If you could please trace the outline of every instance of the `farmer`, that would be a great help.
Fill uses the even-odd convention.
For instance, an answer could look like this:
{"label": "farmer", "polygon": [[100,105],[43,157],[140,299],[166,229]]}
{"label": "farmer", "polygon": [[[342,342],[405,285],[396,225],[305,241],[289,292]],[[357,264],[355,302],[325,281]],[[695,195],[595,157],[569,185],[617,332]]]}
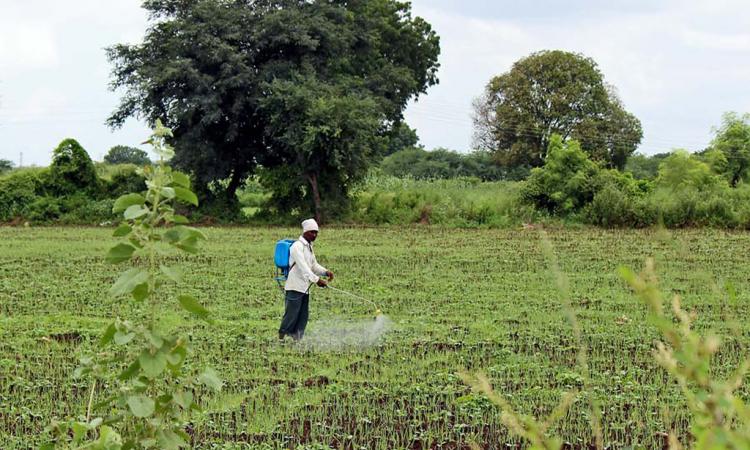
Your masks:
{"label": "farmer", "polygon": [[290,247],[290,268],[285,285],[285,311],[279,331],[279,339],[283,340],[287,334],[297,341],[302,339],[309,315],[309,288],[313,283],[324,288],[328,284],[321,276],[327,276],[329,281],[333,279],[334,274],[318,263],[314,254],[312,243],[316,240],[319,229],[317,222],[313,219],[307,219],[302,222],[303,235]]}

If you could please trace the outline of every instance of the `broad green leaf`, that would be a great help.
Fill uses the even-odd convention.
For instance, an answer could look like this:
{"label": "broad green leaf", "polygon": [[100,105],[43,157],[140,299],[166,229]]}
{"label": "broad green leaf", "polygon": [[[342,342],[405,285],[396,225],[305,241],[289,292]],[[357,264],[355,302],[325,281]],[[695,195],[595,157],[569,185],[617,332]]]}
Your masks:
{"label": "broad green leaf", "polygon": [[179,215],[174,215],[173,218],[174,223],[179,224],[185,224],[189,223],[189,221],[185,216]]}
{"label": "broad green leaf", "polygon": [[105,425],[106,426],[102,426],[99,432],[99,439],[95,442],[96,446],[94,448],[98,449],[107,450],[112,450],[119,449],[123,448],[123,441],[120,435],[115,431],[111,428]]}
{"label": "broad green leaf", "polygon": [[89,430],[88,424],[80,422],[74,422],[71,427],[73,434],[73,440],[75,443],[80,444],[84,437],[85,437]]}
{"label": "broad green leaf", "polygon": [[146,299],[149,295],[149,285],[147,281],[136,286],[132,293],[134,300],[140,302]]}
{"label": "broad green leaf", "polygon": [[174,198],[175,198],[176,194],[174,188],[170,187],[163,187],[161,190],[161,195],[165,198],[170,200]]}
{"label": "broad green leaf", "polygon": [[198,302],[198,300],[191,296],[187,295],[180,295],[178,298],[180,304],[182,308],[198,317],[199,319],[207,320],[209,315],[209,311]]}
{"label": "broad green leaf", "polygon": [[195,236],[191,236],[174,244],[173,244],[176,248],[180,249],[188,253],[194,254],[198,254],[197,239]]}
{"label": "broad green leaf", "polygon": [[175,192],[176,194],[176,198],[185,202],[193,205],[198,207],[198,198],[193,192],[188,189],[180,187],[174,187]]}
{"label": "broad green leaf", "polygon": [[223,384],[215,370],[211,368],[207,368],[198,378],[198,382],[202,384],[215,391],[220,391],[223,385]]}
{"label": "broad green leaf", "polygon": [[154,413],[155,407],[155,402],[151,399],[142,395],[136,395],[128,398],[127,403],[130,410],[134,416],[141,418],[145,418],[149,417]]}
{"label": "broad green leaf", "polygon": [[178,450],[188,446],[187,442],[178,434],[171,430],[160,430],[157,434],[158,445],[160,449],[169,450]]}
{"label": "broad green leaf", "polygon": [[113,209],[113,213],[119,213],[124,211],[130,207],[136,205],[142,205],[145,203],[145,199],[142,195],[135,193],[130,193],[124,195],[120,197],[114,202]]}
{"label": "broad green leaf", "polygon": [[114,342],[118,345],[124,345],[132,341],[135,336],[135,332],[127,332],[118,330],[113,334]]}
{"label": "broad green leaf", "polygon": [[192,405],[193,401],[193,394],[189,392],[181,391],[174,394],[173,395],[174,402],[182,408],[187,410]]}
{"label": "broad green leaf", "polygon": [[99,341],[99,346],[105,346],[113,341],[114,336],[117,331],[115,324],[111,323],[105,330]]}
{"label": "broad green leaf", "polygon": [[190,188],[190,178],[185,174],[181,172],[175,171],[172,174],[173,180],[173,184],[188,189]]}
{"label": "broad green leaf", "polygon": [[163,240],[169,243],[174,243],[178,242],[181,238],[181,235],[179,227],[175,227],[168,230],[162,236]]}
{"label": "broad green leaf", "polygon": [[200,230],[196,228],[192,227],[180,227],[184,230],[183,232],[188,234],[189,236],[194,237],[205,240],[207,240],[207,238],[205,234]]}
{"label": "broad green leaf", "polygon": [[125,219],[130,220],[136,219],[142,217],[150,211],[148,209],[140,205],[132,205],[126,209],[123,215]]}
{"label": "broad green leaf", "polygon": [[161,348],[164,342],[164,340],[159,335],[154,332],[149,331],[145,331],[145,335],[148,341],[153,347],[157,348]]}
{"label": "broad green leaf", "polygon": [[134,362],[129,365],[127,369],[126,369],[118,375],[118,379],[122,381],[126,381],[131,379],[136,376],[140,368],[139,360],[135,360]]}
{"label": "broad green leaf", "polygon": [[160,351],[153,355],[147,351],[141,353],[138,360],[145,375],[150,379],[156,378],[158,376],[166,369],[167,363],[166,355]]}
{"label": "broad green leaf", "polygon": [[171,280],[179,284],[182,280],[182,274],[180,270],[176,268],[172,268],[167,266],[161,265],[160,268],[161,272],[165,275]]}
{"label": "broad green leaf", "polygon": [[124,243],[120,243],[110,249],[106,257],[106,261],[113,264],[117,264],[129,260],[136,249],[136,248],[131,245]]}
{"label": "broad green leaf", "polygon": [[167,353],[167,358],[168,362],[171,366],[176,367],[182,364],[185,359],[187,355],[187,352],[184,346],[180,346],[176,348]]}
{"label": "broad green leaf", "polygon": [[115,237],[120,237],[128,235],[132,230],[131,226],[125,223],[122,223],[117,227],[113,233],[114,238]]}
{"label": "broad green leaf", "polygon": [[123,295],[129,294],[139,285],[148,281],[149,277],[149,273],[145,270],[141,268],[131,268],[122,274],[110,289],[110,294],[115,297]]}

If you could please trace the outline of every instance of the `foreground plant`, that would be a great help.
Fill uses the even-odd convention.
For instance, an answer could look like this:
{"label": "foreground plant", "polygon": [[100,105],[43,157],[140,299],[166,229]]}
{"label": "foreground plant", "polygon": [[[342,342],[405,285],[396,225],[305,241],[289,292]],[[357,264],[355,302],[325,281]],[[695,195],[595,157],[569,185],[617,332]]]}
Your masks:
{"label": "foreground plant", "polygon": [[[727,380],[717,379],[712,373],[712,359],[720,347],[720,339],[714,335],[702,336],[691,328],[696,316],[682,310],[680,297],[676,294],[671,301],[673,317],[664,312],[664,303],[655,274],[653,260],[648,259],[642,274],[637,274],[626,268],[620,270],[622,276],[636,293],[648,306],[651,319],[661,333],[664,341],[658,342],[654,354],[656,361],[669,372],[678,384],[692,413],[691,432],[695,440],[693,446],[697,449],[750,449],[750,409],[737,393],[750,366],[750,362],[746,358]],[[670,448],[683,448],[674,433],[670,433]]]}
{"label": "foreground plant", "polygon": [[158,257],[176,250],[197,254],[199,241],[205,239],[204,233],[185,225],[188,219],[176,213],[172,203],[178,201],[197,206],[197,197],[190,189],[189,176],[171,169],[166,163],[174,156],[174,150],[165,142],[173,133],[158,121],[149,142],[160,159],[157,165],[143,167],[142,172],[146,179],[147,192],[125,194],[115,202],[113,212],[123,214],[124,219],[113,235],[126,239],[110,249],[106,257],[108,262],[118,264],[130,261],[133,267],[122,273],[109,291],[113,297],[134,299],[131,317],[115,319],[105,330],[99,341],[100,352],[83,358],[75,376],[92,376],[86,416],[75,420],[52,423],[49,428],[51,438],[45,448],[130,449],[148,448],[175,449],[188,446],[190,438],[185,429],[191,413],[200,409],[194,398],[194,391],[201,386],[217,391],[221,389],[221,382],[213,370],[208,369],[199,375],[189,374],[184,365],[190,352],[189,339],[173,333],[165,320],[174,310],[175,303],[198,318],[209,321],[209,313],[193,296],[178,294],[175,302],[167,302],[161,288],[167,283],[181,283],[182,275],[178,268],[159,264]]}

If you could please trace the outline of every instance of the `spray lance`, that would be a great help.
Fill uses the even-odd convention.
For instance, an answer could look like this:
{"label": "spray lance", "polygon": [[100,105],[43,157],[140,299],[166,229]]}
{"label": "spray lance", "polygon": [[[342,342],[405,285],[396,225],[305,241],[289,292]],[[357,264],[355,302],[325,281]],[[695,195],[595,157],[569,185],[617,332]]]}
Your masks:
{"label": "spray lance", "polygon": [[377,306],[374,302],[368,299],[350,292],[334,287],[329,284],[324,287],[344,294],[364,301],[370,304],[375,310],[375,318],[376,318],[382,315],[382,311]]}

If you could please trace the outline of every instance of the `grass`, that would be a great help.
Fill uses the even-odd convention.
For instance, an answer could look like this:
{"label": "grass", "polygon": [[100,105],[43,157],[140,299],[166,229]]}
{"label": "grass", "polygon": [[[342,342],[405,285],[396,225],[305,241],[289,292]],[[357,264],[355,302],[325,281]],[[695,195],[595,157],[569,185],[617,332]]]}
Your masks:
{"label": "grass", "polygon": [[[218,323],[211,327],[178,315],[162,319],[189,332],[197,351],[192,360],[215,367],[226,382],[225,394],[236,404],[227,412],[211,407],[188,428],[201,448],[328,448],[467,448],[472,441],[487,449],[521,442],[500,422],[500,411],[483,396],[472,392],[457,375],[461,371],[484,371],[494,387],[519,413],[547,417],[568,391],[580,390],[585,380],[577,372],[574,339],[538,233],[533,230],[469,230],[417,227],[323,229],[317,247],[319,260],[337,273],[336,286],[374,300],[393,322],[393,328],[379,345],[366,349],[311,350],[275,342],[283,303],[272,278],[271,253],[276,238],[296,236],[296,230],[276,228],[207,229],[210,241],[201,255],[184,258],[184,268],[195,276],[194,294],[210,307]],[[634,297],[616,272],[620,264],[640,269],[646,256],[654,256],[663,289],[681,294],[685,310],[698,312],[697,330],[713,330],[727,338],[715,361],[718,372],[727,373],[736,366],[744,344],[732,337],[728,316],[747,317],[748,267],[746,256],[750,235],[713,230],[684,230],[673,232],[583,229],[550,231],[548,235],[562,272],[568,276],[570,301],[576,312],[586,346],[594,395],[601,407],[604,443],[618,448],[630,445],[651,448],[662,446],[670,430],[687,442],[689,415],[677,386],[650,354],[660,333],[648,323],[646,307]],[[89,349],[109,319],[130,307],[129,301],[114,301],[105,295],[118,270],[102,260],[113,240],[109,228],[0,228],[0,449],[29,448],[39,443],[40,433],[50,420],[83,413],[90,384],[72,378],[78,355]],[[336,318],[370,320],[373,307],[334,292],[314,290],[309,331]],[[565,416],[550,430],[577,448],[593,443],[585,394],[577,395]],[[734,302],[721,293],[727,283],[739,294]],[[740,321],[742,335],[747,336],[749,325]]]}

